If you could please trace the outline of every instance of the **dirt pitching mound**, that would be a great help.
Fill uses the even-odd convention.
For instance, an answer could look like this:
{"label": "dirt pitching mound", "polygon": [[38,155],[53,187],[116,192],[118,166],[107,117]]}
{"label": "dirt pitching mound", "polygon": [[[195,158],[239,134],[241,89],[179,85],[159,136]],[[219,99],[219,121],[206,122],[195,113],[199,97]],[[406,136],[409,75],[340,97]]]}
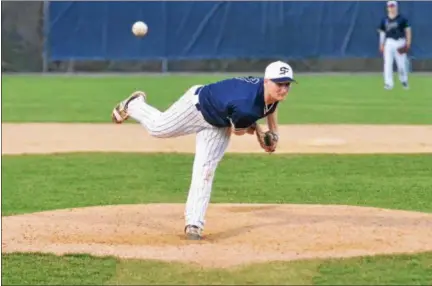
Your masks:
{"label": "dirt pitching mound", "polygon": [[311,258],[342,257],[396,253],[410,253],[432,250],[432,214],[361,207],[310,205],[213,204],[209,207],[204,240],[199,242],[186,241],[183,236],[183,216],[184,204],[150,204],[148,205],[126,205],[83,208],[53,211],[7,217],[3,217],[3,227],[2,248],[3,252],[25,251],[63,254],[68,253],[87,253],[95,255],[112,255],[124,258],[154,259],[195,263],[205,267],[226,267],[255,262],[290,260]]}

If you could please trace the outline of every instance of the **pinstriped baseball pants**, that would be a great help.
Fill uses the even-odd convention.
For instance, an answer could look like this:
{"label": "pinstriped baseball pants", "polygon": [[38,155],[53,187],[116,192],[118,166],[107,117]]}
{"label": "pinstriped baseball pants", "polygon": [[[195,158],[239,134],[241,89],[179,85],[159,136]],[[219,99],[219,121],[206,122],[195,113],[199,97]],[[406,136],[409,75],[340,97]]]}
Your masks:
{"label": "pinstriped baseball pants", "polygon": [[230,133],[228,128],[218,128],[211,125],[205,121],[200,111],[198,111],[195,105],[198,101],[198,97],[195,93],[196,89],[201,86],[197,85],[190,88],[179,100],[169,107],[166,111],[162,112],[148,104],[140,98],[130,102],[128,106],[128,112],[130,116],[141,124],[152,136],[160,138],[171,138],[196,133],[196,145],[195,156],[192,171],[192,177],[185,209],[185,225],[192,224],[204,229],[205,217],[211,195],[215,172],[218,165],[224,154],[229,143]]}
{"label": "pinstriped baseball pants", "polygon": [[393,39],[387,39],[384,46],[384,83],[390,87],[394,87],[393,72],[393,64],[395,60],[398,69],[399,77],[400,82],[408,82],[408,77],[407,54],[399,54],[397,49],[404,46],[407,40],[403,39],[395,40]]}

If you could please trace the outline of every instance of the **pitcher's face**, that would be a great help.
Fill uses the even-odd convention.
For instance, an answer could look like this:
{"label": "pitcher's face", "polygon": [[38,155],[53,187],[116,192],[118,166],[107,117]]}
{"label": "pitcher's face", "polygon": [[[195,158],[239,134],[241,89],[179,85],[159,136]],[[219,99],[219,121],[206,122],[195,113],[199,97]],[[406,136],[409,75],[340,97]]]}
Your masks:
{"label": "pitcher's face", "polygon": [[387,10],[389,14],[394,15],[396,15],[398,11],[397,12],[397,8],[396,5],[392,4],[391,4],[387,6]]}
{"label": "pitcher's face", "polygon": [[289,91],[291,84],[291,82],[286,82],[278,83],[268,79],[265,79],[264,85],[265,87],[266,92],[268,93],[270,97],[277,101],[283,101],[286,97]]}

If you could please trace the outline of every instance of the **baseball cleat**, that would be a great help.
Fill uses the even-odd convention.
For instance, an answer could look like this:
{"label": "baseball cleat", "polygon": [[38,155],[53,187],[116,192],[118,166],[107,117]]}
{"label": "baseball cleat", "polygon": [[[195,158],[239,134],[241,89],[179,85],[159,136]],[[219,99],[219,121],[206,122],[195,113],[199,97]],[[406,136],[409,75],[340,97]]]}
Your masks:
{"label": "baseball cleat", "polygon": [[409,86],[407,82],[402,82],[402,85],[404,89],[408,90],[409,88]]}
{"label": "baseball cleat", "polygon": [[194,225],[187,225],[185,228],[185,234],[187,239],[190,240],[201,240],[202,236],[201,235],[201,229],[198,227]]}
{"label": "baseball cleat", "polygon": [[128,105],[131,101],[140,97],[142,97],[145,101],[146,95],[144,92],[140,91],[135,91],[137,92],[132,93],[129,97],[121,102],[116,106],[115,107],[112,112],[112,121],[118,124],[119,124],[128,119],[129,115],[127,112]]}

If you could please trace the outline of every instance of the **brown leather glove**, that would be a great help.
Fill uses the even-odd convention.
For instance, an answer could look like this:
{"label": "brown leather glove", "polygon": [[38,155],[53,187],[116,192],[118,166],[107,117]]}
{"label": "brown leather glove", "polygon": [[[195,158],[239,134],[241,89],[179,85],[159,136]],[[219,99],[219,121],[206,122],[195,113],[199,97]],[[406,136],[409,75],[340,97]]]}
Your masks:
{"label": "brown leather glove", "polygon": [[409,50],[408,46],[406,45],[404,45],[404,46],[397,49],[398,53],[403,54],[407,53]]}
{"label": "brown leather glove", "polygon": [[267,131],[263,133],[259,132],[256,133],[258,141],[263,149],[267,152],[271,152],[270,153],[274,152],[279,138],[277,134],[271,131]]}

